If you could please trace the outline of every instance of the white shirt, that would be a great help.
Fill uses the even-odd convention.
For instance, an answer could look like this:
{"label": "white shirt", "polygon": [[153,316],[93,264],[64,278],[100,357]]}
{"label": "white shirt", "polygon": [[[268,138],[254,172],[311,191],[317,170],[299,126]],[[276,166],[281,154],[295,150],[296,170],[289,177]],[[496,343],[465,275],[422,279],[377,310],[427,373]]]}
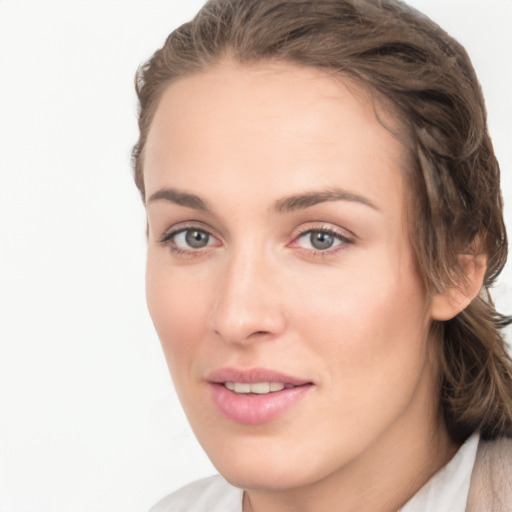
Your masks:
{"label": "white shirt", "polygon": [[471,476],[476,456],[479,440],[479,434],[475,433],[461,446],[453,458],[430,479],[402,508],[400,512],[465,512]]}
{"label": "white shirt", "polygon": [[[399,512],[465,512],[471,476],[475,460],[479,439],[479,434],[473,434],[460,448],[450,462],[434,475],[402,508]],[[149,512],[242,512],[243,490],[232,486],[218,474],[192,483],[167,496],[153,507]]]}

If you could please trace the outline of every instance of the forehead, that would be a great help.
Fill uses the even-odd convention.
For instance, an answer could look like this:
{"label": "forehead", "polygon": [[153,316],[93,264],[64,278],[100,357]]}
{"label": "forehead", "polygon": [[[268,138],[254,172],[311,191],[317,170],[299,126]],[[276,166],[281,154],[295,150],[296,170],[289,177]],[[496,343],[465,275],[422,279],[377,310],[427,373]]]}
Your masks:
{"label": "forehead", "polygon": [[390,130],[399,131],[399,120],[389,107],[366,88],[352,80],[338,76],[334,77],[321,70],[280,63],[261,63],[249,66],[226,62],[209,71],[177,80],[164,91],[151,126],[145,151],[145,178],[147,195],[165,180],[172,179],[174,186],[187,188],[191,185],[211,183],[216,179],[244,179],[247,186],[269,180],[286,194],[290,185],[290,172],[300,188],[303,176],[314,177],[320,186],[334,185],[327,182],[337,174],[328,172],[338,169],[352,170],[352,174],[370,172],[374,175],[363,185],[378,190],[390,174],[382,171],[383,167],[398,175],[404,159],[404,146]]}

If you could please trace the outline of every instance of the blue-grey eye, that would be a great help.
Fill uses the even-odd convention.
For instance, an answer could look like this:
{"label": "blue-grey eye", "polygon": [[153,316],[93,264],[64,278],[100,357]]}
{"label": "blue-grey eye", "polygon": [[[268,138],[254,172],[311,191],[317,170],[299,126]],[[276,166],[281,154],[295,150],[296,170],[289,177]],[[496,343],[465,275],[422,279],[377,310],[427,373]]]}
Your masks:
{"label": "blue-grey eye", "polygon": [[313,231],[310,235],[310,242],[313,247],[318,250],[323,250],[331,248],[335,244],[336,238],[330,233],[319,231]]}
{"label": "blue-grey eye", "polygon": [[205,247],[209,244],[210,240],[210,235],[206,232],[201,230],[195,229],[186,229],[174,235],[173,240],[176,246],[185,249],[200,249]]}
{"label": "blue-grey eye", "polygon": [[301,235],[298,239],[301,247],[311,250],[324,251],[342,243],[344,241],[342,236],[336,234],[328,231],[316,230],[311,230]]}

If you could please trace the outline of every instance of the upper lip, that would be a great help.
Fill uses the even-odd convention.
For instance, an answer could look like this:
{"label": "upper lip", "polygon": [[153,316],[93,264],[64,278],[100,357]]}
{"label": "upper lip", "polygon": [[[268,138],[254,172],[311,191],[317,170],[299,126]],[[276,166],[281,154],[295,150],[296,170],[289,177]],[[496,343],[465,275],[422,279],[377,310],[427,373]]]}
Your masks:
{"label": "upper lip", "polygon": [[207,375],[206,380],[213,383],[223,383],[227,382],[248,383],[271,382],[281,383],[296,386],[300,386],[306,384],[311,384],[312,382],[308,380],[288,375],[275,370],[263,368],[252,368],[248,369],[229,367],[224,367],[213,371]]}

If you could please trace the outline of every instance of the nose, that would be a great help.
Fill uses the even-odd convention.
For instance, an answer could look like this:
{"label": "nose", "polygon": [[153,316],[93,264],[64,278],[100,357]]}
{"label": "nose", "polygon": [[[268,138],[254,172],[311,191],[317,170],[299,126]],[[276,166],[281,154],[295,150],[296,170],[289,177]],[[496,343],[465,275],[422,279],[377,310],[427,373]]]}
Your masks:
{"label": "nose", "polygon": [[246,253],[235,256],[224,262],[224,266],[218,277],[218,285],[210,319],[211,330],[226,343],[241,346],[246,346],[257,340],[271,340],[277,338],[285,330],[286,320],[282,304],[275,288],[277,269],[263,258]]}

